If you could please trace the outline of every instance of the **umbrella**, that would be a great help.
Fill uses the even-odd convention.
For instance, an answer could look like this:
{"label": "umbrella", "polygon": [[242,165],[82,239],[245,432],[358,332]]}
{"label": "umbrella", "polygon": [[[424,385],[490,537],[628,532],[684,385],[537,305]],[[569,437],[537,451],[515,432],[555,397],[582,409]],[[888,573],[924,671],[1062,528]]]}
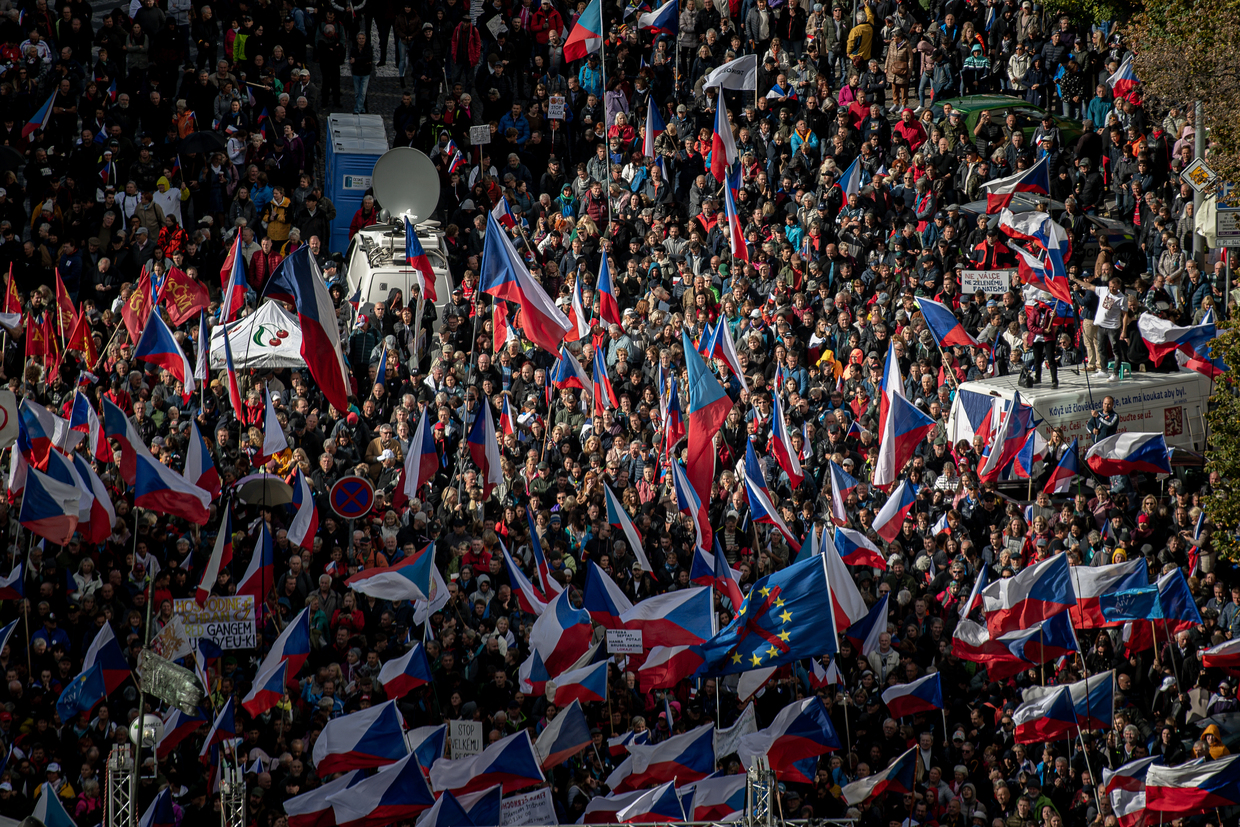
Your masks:
{"label": "umbrella", "polygon": [[224,151],[226,146],[226,139],[222,134],[212,131],[201,131],[190,134],[182,141],[179,148],[180,152],[187,154],[193,154],[197,153],[206,154],[217,151]]}
{"label": "umbrella", "polygon": [[238,482],[238,498],[247,504],[258,504],[269,506],[291,504],[293,499],[293,489],[277,475],[261,472],[247,476]]}

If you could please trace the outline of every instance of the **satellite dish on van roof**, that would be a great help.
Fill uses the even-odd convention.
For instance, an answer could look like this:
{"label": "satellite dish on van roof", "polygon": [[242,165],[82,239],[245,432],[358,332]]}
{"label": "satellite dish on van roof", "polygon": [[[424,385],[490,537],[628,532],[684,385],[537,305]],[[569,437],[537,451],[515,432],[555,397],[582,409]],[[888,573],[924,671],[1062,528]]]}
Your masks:
{"label": "satellite dish on van roof", "polygon": [[427,219],[437,205],[440,188],[439,176],[431,160],[422,152],[410,147],[398,147],[385,152],[375,164],[372,180],[373,193],[376,201],[394,217],[408,214],[415,223]]}

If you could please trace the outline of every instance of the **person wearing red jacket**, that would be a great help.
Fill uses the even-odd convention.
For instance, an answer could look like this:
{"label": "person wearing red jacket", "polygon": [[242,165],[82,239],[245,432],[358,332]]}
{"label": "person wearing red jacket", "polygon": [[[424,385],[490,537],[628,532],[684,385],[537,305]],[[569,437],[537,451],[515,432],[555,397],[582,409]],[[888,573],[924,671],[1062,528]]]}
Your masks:
{"label": "person wearing red jacket", "polygon": [[534,13],[529,27],[534,36],[536,43],[541,47],[542,53],[545,54],[551,31],[560,32],[566,28],[559,12],[553,5],[550,0],[541,0],[540,8]]}
{"label": "person wearing red jacket", "polygon": [[350,224],[350,240],[360,230],[378,223],[378,212],[373,196],[367,194],[363,200],[362,205],[356,212]]}

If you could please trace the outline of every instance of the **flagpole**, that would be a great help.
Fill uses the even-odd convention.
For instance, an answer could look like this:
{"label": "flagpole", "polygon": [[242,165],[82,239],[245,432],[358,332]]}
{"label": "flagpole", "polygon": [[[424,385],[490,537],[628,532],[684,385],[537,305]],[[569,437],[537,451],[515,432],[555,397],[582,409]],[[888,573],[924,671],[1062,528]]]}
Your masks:
{"label": "flagpole", "polygon": [[[605,131],[611,127],[607,122],[607,94],[605,49],[606,39],[606,25],[602,18],[600,2],[600,28],[604,30],[601,35],[599,50],[603,90],[602,100]],[[610,198],[610,181],[611,161],[608,157],[606,179],[604,183],[604,193],[607,209],[608,228],[601,231],[601,236],[606,234],[606,230],[610,228],[610,224],[612,220]]]}
{"label": "flagpole", "polygon": [[1100,798],[1098,793],[1099,781],[1094,775],[1088,753],[1088,749],[1084,742],[1082,729],[1078,725],[1078,739],[1081,745],[1086,766],[1092,780],[1096,807],[1098,808],[1098,812],[1102,812]]}
{"label": "flagpole", "polygon": [[950,743],[950,736],[948,730],[948,726],[945,709],[945,705],[944,708],[940,710],[942,714],[942,719],[944,728],[945,744]]}

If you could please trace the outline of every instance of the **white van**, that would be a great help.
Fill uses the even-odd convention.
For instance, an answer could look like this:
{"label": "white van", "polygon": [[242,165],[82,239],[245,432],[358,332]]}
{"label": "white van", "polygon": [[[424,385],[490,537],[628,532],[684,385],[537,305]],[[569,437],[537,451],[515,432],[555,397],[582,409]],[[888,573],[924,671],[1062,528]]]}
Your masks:
{"label": "white van", "polygon": [[1124,380],[1112,383],[1061,367],[1058,371],[1060,388],[1051,390],[1048,370],[1043,370],[1043,384],[1028,389],[1016,386],[1020,376],[1014,375],[961,383],[957,396],[948,421],[948,434],[954,443],[959,436],[971,439],[972,432],[964,406],[969,401],[983,404],[975,394],[1011,400],[1018,390],[1022,401],[1033,406],[1034,414],[1042,421],[1041,431],[1045,435],[1051,427],[1063,426],[1066,441],[1079,437],[1082,454],[1093,443],[1085,427],[1089,418],[1107,396],[1114,397],[1120,431],[1163,433],[1168,446],[1204,452],[1206,432],[1205,416],[1212,384],[1209,378],[1192,370],[1169,373],[1134,373]]}
{"label": "white van", "polygon": [[[360,307],[368,304],[386,302],[392,289],[399,289],[408,305],[411,285],[418,284],[417,273],[405,262],[405,231],[403,217],[386,224],[376,224],[359,231],[351,241],[344,255],[343,267],[348,286],[348,296],[355,296],[360,289]],[[450,299],[453,285],[448,265],[447,248],[437,221],[430,220],[417,224],[416,231],[436,276],[436,307],[438,311]]]}

